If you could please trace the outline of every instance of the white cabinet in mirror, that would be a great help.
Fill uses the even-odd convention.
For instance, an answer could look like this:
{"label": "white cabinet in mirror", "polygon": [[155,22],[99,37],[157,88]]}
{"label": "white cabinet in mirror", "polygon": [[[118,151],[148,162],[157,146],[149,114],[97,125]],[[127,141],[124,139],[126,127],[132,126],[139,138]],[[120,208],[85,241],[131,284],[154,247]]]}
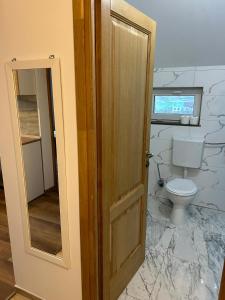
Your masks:
{"label": "white cabinet in mirror", "polygon": [[46,59],[48,60],[26,61],[14,61],[7,64],[7,77],[8,77],[12,125],[14,133],[14,141],[17,164],[21,203],[24,232],[25,248],[30,253],[65,267],[69,267],[69,247],[66,187],[66,174],[62,96],[61,92],[60,65],[58,59]]}

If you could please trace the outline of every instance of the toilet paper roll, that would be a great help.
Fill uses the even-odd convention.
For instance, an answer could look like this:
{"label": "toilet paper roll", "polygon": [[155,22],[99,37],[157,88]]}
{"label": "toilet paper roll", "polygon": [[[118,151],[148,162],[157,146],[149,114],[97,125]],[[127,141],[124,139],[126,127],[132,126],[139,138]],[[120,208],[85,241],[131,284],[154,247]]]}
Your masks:
{"label": "toilet paper roll", "polygon": [[199,121],[199,117],[195,116],[191,116],[190,119],[190,124],[193,125],[198,125]]}
{"label": "toilet paper roll", "polygon": [[186,125],[188,125],[190,121],[190,116],[184,115],[180,117],[181,124]]}

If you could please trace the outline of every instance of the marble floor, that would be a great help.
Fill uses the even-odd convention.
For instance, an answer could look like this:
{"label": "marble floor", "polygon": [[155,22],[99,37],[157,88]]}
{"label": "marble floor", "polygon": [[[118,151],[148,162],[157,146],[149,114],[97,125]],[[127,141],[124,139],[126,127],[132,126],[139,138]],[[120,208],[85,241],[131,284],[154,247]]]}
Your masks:
{"label": "marble floor", "polygon": [[171,205],[163,203],[158,200],[150,200],[147,221],[147,231],[146,254],[145,261],[118,300],[214,300],[218,299],[218,295],[225,253],[225,213],[220,211],[191,205],[188,210],[188,220],[186,224],[177,227],[170,223],[169,217],[171,210]]}

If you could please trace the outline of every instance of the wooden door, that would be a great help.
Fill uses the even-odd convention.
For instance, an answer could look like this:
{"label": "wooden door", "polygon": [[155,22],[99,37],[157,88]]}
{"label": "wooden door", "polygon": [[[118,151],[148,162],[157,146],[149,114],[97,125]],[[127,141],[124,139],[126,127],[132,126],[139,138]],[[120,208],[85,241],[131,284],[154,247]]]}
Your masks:
{"label": "wooden door", "polygon": [[96,76],[97,84],[97,126],[98,184],[98,198],[100,206],[100,233],[100,245],[102,245],[99,258],[102,277],[100,281],[102,285],[102,295],[103,300],[117,299],[144,260],[145,248],[146,220],[147,184],[148,170],[146,166],[146,156],[149,150],[150,108],[152,89],[153,63],[156,23],[122,0],[105,0],[97,1],[96,12],[96,64],[97,72]]}
{"label": "wooden door", "polygon": [[225,298],[225,262],[224,264],[223,271],[221,280],[220,287],[219,298],[217,299],[221,300],[224,300]]}

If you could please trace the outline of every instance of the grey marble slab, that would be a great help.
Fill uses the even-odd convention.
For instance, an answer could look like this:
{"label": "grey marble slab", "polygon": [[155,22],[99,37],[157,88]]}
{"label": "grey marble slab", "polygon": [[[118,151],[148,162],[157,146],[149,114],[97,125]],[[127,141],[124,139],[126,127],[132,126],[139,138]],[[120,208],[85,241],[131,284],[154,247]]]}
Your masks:
{"label": "grey marble slab", "polygon": [[[203,93],[201,110],[200,127],[162,125],[152,124],[151,129],[151,141],[150,145],[151,151],[155,156],[154,159],[160,164],[161,170],[161,175],[165,180],[169,180],[174,177],[180,177],[178,167],[174,168],[172,165],[171,156],[172,151],[171,146],[171,140],[174,135],[178,135],[194,137],[204,137],[206,142],[214,143],[225,142],[225,66],[208,66],[202,67],[195,66],[187,68],[165,68],[155,69],[154,74],[154,87],[183,87],[188,86],[199,87],[203,87]],[[225,173],[225,147],[221,146],[215,147],[210,147],[207,145],[204,150],[203,162],[201,170],[197,170],[193,171],[189,170],[190,176],[196,183],[199,188],[199,193],[196,199],[196,204],[205,207],[217,209],[225,211],[225,203],[224,199],[225,187],[225,180],[223,180]],[[153,162],[149,171],[149,193],[153,196],[165,196],[162,189],[157,186],[158,174]]]}
{"label": "grey marble slab", "polygon": [[188,209],[188,221],[183,225],[177,227],[170,223],[169,217],[171,210],[171,206],[169,202],[165,203],[151,199],[149,203],[149,209],[147,219],[146,254],[145,261],[128,286],[118,300],[143,300],[147,299],[154,300],[217,300],[225,253],[225,213],[215,210],[191,205]]}

